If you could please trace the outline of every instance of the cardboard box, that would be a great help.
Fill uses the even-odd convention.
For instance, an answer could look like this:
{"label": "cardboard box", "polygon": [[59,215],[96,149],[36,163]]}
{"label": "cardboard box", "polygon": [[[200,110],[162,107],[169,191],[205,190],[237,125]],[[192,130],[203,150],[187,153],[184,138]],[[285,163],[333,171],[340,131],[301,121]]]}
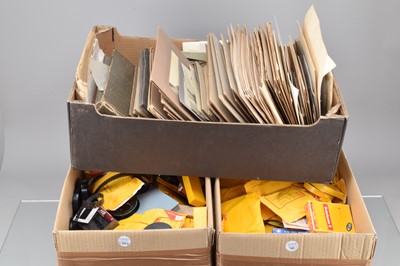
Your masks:
{"label": "cardboard box", "polygon": [[[315,124],[306,126],[292,125],[274,125],[173,121],[139,118],[119,117],[100,114],[93,104],[80,100],[78,92],[85,89],[89,58],[96,35],[102,48],[109,56],[114,48],[137,66],[139,51],[144,48],[155,47],[155,39],[122,36],[113,27],[95,27],[89,34],[77,71],[76,79],[68,99],[68,107],[70,138],[71,164],[74,169],[83,169],[154,174],[187,175],[215,177],[238,177],[317,182],[331,181],[334,176],[344,137],[348,116],[339,88],[335,86],[333,104],[342,103],[338,114],[328,117],[322,116]],[[175,39],[175,43],[179,46],[182,41]]]}
{"label": "cardboard box", "polygon": [[207,202],[207,217],[208,223],[207,228],[189,229],[148,230],[144,231],[119,231],[108,230],[100,231],[96,230],[76,231],[68,230],[70,220],[72,213],[72,207],[71,202],[75,181],[81,173],[75,170],[70,169],[66,177],[57,211],[53,235],[57,256],[58,266],[64,266],[91,265],[99,266],[122,265],[159,265],[168,262],[168,265],[213,265],[212,251],[214,231],[213,226],[213,213],[211,187],[210,179],[205,178],[205,190]]}
{"label": "cardboard box", "polygon": [[347,188],[348,196],[347,202],[351,207],[356,233],[322,233],[300,234],[262,234],[228,233],[222,232],[221,227],[221,211],[220,198],[219,179],[216,179],[215,186],[215,194],[216,242],[216,253],[217,265],[244,265],[248,266],[255,265],[326,265],[370,265],[373,257],[377,238],[376,234],[357,184],[344,153],[342,153],[339,161],[338,170],[341,177],[345,178]]}

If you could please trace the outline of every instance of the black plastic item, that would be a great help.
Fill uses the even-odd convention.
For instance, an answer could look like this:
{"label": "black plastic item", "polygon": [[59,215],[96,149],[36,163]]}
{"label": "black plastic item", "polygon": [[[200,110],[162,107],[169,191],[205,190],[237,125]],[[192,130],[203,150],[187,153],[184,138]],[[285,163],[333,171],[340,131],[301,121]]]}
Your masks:
{"label": "black plastic item", "polygon": [[85,177],[81,175],[76,181],[74,190],[72,198],[72,206],[73,216],[76,214],[82,205],[82,203],[88,199],[89,197],[88,187],[88,183]]}
{"label": "black plastic item", "polygon": [[[73,195],[72,197],[73,217],[77,214],[84,204],[90,204],[94,201],[89,199],[93,197],[97,198],[96,194],[107,185],[116,180],[120,178],[133,175],[125,173],[117,173],[108,178],[99,185],[92,195],[90,195],[89,190],[93,185],[97,181],[108,173],[106,172],[102,172],[93,176],[88,180],[83,176],[79,177],[76,181]],[[136,213],[139,208],[140,203],[136,197],[132,197],[121,207],[114,211],[108,211],[116,220],[120,220],[125,219]],[[136,194],[140,194],[148,190],[150,184],[145,183],[142,187]],[[77,228],[76,223],[71,219],[70,228]]]}
{"label": "black plastic item", "polygon": [[74,222],[74,216],[70,218],[69,229],[70,230],[81,230],[81,226],[80,228],[78,224],[75,220]]}
{"label": "black plastic item", "polygon": [[150,224],[144,228],[144,230],[157,229],[172,229],[172,228],[169,224],[162,222],[156,222],[151,224]]}
{"label": "black plastic item", "polygon": [[[75,185],[72,201],[73,210],[73,214],[71,218],[70,219],[69,226],[69,230],[82,230],[82,228],[76,220],[78,213],[78,212],[82,210],[82,208],[88,208],[92,209],[93,207],[97,207],[101,205],[103,201],[103,197],[102,194],[98,194],[90,196],[88,196],[87,187],[83,187],[83,191],[82,189],[82,184],[81,180],[85,180],[86,181],[85,177],[80,177],[82,178],[77,179]],[[83,186],[87,185],[84,181]],[[100,203],[98,200],[100,197]]]}
{"label": "black plastic item", "polygon": [[87,230],[111,230],[118,226],[118,221],[106,210],[102,207],[103,201],[103,196],[101,193],[97,193],[91,195],[88,199],[83,202],[80,208],[77,213],[70,222],[70,230],[80,230],[78,229]]}
{"label": "black plastic item", "polygon": [[127,218],[136,213],[140,206],[140,202],[139,201],[136,197],[133,197],[130,199],[124,204],[121,207],[114,211],[109,211],[110,214],[117,220],[122,220]]}

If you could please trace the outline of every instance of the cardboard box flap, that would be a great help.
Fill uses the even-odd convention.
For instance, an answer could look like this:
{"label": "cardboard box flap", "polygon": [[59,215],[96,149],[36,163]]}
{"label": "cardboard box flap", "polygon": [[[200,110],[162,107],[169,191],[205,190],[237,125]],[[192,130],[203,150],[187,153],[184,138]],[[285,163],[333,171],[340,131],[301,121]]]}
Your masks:
{"label": "cardboard box flap", "polygon": [[[345,116],[347,119],[349,116],[348,111],[343,97],[338,83],[335,77],[334,80],[334,86],[332,104],[333,108],[332,109],[326,116],[335,116],[339,115],[340,116]],[[337,111],[333,111],[336,110],[335,106],[339,107]]]}
{"label": "cardboard box flap", "polygon": [[273,258],[312,259],[342,259],[365,260],[371,259],[371,254],[373,250],[373,246],[371,242],[371,235],[366,235],[324,234],[315,234],[311,235],[297,234],[239,234],[221,233],[218,235],[219,241],[218,246],[218,250],[221,254],[228,255],[236,255]]}
{"label": "cardboard box flap", "polygon": [[340,159],[342,163],[338,164],[338,170],[341,177],[345,178],[348,196],[347,203],[351,206],[351,210],[353,215],[353,219],[357,232],[362,233],[372,233],[376,235],[376,233],[364,202],[360,191],[355,178],[349,164],[345,154],[342,150]]}
{"label": "cardboard box flap", "polygon": [[212,191],[211,180],[210,178],[206,178],[205,181],[205,190],[211,192],[209,193],[205,193],[206,200],[207,214],[207,221],[208,227],[213,229],[214,231],[214,211],[213,204]]}
{"label": "cardboard box flap", "polygon": [[61,193],[60,200],[57,210],[53,232],[60,230],[67,230],[69,227],[69,220],[72,215],[72,197],[75,185],[75,181],[77,180],[80,175],[80,171],[69,169],[66,176],[70,176],[70,178],[66,178],[63,185],[63,189]]}
{"label": "cardboard box flap", "polygon": [[376,235],[372,233],[364,234],[357,233],[353,234],[332,233],[326,234],[321,233],[309,234],[250,234],[228,233],[223,233],[217,229],[217,249],[220,254],[236,256],[251,256],[269,258],[315,259],[332,259],[355,260],[368,260],[372,258],[374,253],[376,242]]}
{"label": "cardboard box flap", "polygon": [[[116,231],[110,230],[100,231],[79,231],[59,230],[55,232],[55,236],[57,244],[57,252],[141,252],[163,250],[187,250],[199,248],[207,248],[211,247],[213,230],[210,228],[203,228],[201,229],[187,229],[165,230],[127,231]],[[125,243],[120,242],[125,240]]]}
{"label": "cardboard box flap", "polygon": [[69,112],[71,163],[73,168],[78,169],[106,170],[113,171],[158,174],[207,176],[214,177],[259,178],[263,179],[320,182],[330,182],[334,176],[345,129],[346,118],[321,119],[318,123],[311,126],[268,125],[227,123],[203,123],[183,121],[169,121],[152,119],[116,117],[99,114],[93,105],[79,102],[68,103]]}

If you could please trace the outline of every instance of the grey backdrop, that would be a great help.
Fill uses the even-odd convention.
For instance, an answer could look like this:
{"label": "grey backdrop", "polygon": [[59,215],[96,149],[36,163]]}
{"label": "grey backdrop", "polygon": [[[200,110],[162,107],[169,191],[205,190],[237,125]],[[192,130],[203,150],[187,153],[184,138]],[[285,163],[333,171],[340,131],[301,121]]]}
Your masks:
{"label": "grey backdrop", "polygon": [[162,26],[170,37],[205,39],[207,32],[226,33],[226,28],[229,23],[247,25],[250,29],[259,24],[277,18],[283,40],[287,41],[287,35],[297,36],[296,20],[302,21],[307,10],[313,2],[320,19],[323,36],[329,53],[337,65],[334,72],[341,88],[350,115],[344,147],[363,194],[384,194],[398,226],[400,222],[399,133],[400,96],[399,83],[400,42],[398,12],[400,8],[400,2],[394,0],[378,1],[354,1],[344,0],[328,1],[210,1],[179,0],[169,1],[48,1],[16,1],[0,2],[0,119],[4,125],[5,140],[4,159],[0,174],[0,197],[2,217],[0,221],[0,246],[19,201],[23,199],[58,199],[63,181],[70,162],[66,100],[73,82],[74,74],[88,32],[92,26],[101,24],[116,26],[122,34],[129,35],[155,37],[157,26]]}

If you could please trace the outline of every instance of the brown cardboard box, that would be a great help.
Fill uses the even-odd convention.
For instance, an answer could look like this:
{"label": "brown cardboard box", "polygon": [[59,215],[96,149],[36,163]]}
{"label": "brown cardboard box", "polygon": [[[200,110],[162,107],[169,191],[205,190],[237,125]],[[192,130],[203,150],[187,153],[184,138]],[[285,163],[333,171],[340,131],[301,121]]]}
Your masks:
{"label": "brown cardboard box", "polygon": [[[88,61],[95,37],[99,39],[100,46],[107,54],[111,54],[113,47],[133,63],[137,65],[140,50],[144,48],[155,47],[155,39],[122,36],[113,27],[95,27],[89,34],[77,71],[76,78],[68,100],[71,160],[72,168],[155,174],[190,175],[216,177],[239,177],[318,182],[330,181],[334,176],[344,137],[348,115],[339,88],[335,87],[333,104],[342,103],[339,114],[328,117],[323,116],[313,125],[302,126],[294,125],[273,125],[172,121],[137,118],[118,117],[100,114],[93,104],[80,101],[78,92],[84,90],[87,77]],[[178,47],[182,41],[176,40]]]}
{"label": "brown cardboard box", "polygon": [[72,214],[71,200],[75,182],[80,173],[78,171],[70,169],[66,177],[62,191],[54,227],[53,235],[57,256],[58,266],[76,266],[81,265],[90,266],[133,265],[158,265],[168,262],[168,265],[213,265],[212,252],[214,231],[213,226],[213,215],[211,185],[210,179],[206,178],[205,182],[207,206],[208,224],[207,228],[134,231],[117,231],[110,230],[100,231],[96,230],[90,231],[74,231],[68,230],[70,218]]}
{"label": "brown cardboard box", "polygon": [[222,232],[221,227],[221,211],[220,198],[219,179],[216,179],[215,186],[215,192],[216,244],[216,251],[217,265],[244,265],[248,266],[255,265],[340,265],[370,265],[373,257],[377,238],[376,233],[372,224],[357,184],[344,153],[342,153],[339,161],[338,170],[341,177],[345,178],[348,195],[348,203],[351,207],[356,233],[323,233],[301,234],[261,234],[227,233]]}

